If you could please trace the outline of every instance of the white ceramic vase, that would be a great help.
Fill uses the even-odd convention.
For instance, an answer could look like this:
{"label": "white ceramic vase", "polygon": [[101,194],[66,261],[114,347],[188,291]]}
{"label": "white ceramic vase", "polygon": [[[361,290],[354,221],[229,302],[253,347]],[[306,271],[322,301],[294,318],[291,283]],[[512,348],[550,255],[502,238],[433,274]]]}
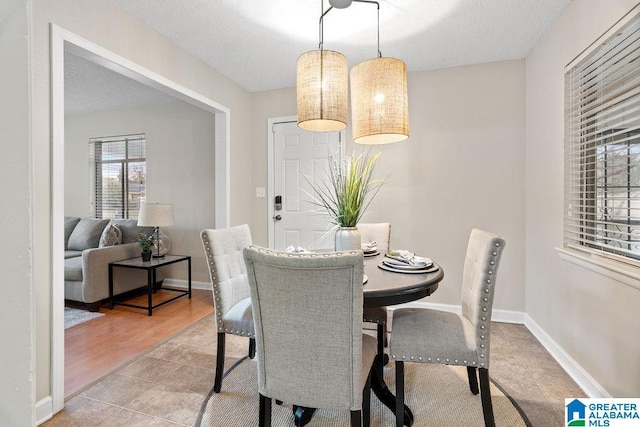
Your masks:
{"label": "white ceramic vase", "polygon": [[335,250],[338,251],[357,250],[361,249],[361,237],[359,231],[356,227],[339,227],[335,235]]}

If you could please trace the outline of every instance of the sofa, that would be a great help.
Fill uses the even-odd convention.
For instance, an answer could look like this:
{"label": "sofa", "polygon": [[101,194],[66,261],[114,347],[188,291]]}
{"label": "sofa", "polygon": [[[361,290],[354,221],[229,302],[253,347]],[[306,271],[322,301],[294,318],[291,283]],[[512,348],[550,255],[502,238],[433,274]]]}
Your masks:
{"label": "sofa", "polygon": [[[112,262],[140,256],[140,249],[137,242],[140,231],[150,235],[154,231],[153,227],[138,227],[136,219],[101,219],[70,217],[65,217],[65,259],[64,264],[65,286],[65,300],[84,303],[89,311],[98,311],[102,302],[109,297],[108,265]],[[147,286],[147,274],[144,270],[122,269],[114,269],[114,296]],[[160,286],[164,277],[160,269],[156,277],[156,287]]]}

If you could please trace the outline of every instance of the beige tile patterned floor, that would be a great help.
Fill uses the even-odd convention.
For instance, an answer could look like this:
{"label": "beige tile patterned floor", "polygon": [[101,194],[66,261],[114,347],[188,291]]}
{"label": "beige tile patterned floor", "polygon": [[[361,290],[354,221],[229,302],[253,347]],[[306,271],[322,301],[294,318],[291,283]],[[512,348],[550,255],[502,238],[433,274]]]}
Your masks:
{"label": "beige tile patterned floor", "polygon": [[[71,398],[65,404],[65,409],[43,426],[102,426],[191,426],[195,422],[201,404],[213,384],[216,346],[216,336],[211,316],[207,316],[185,332],[164,343]],[[550,427],[563,425],[565,397],[585,397],[583,392],[523,325],[494,323],[491,334],[491,376],[522,408],[534,427]],[[228,335],[226,344],[227,366],[247,352],[247,339]],[[230,425],[221,420],[221,426]]]}

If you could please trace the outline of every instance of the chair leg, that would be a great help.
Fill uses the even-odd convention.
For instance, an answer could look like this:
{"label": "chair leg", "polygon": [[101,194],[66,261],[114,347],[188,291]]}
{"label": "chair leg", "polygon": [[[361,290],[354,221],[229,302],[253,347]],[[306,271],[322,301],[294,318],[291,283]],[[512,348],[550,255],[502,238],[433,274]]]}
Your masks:
{"label": "chair leg", "polygon": [[259,396],[259,427],[271,427],[271,416],[272,402],[271,404],[272,399],[264,396],[261,393]]}
{"label": "chair leg", "polygon": [[248,355],[250,359],[254,359],[255,355],[256,347],[255,339],[254,338],[250,338],[249,341],[249,346]]}
{"label": "chair leg", "polygon": [[351,427],[362,427],[362,411],[351,411]]}
{"label": "chair leg", "polygon": [[371,379],[374,367],[371,367],[363,390],[362,407],[362,423],[363,427],[370,427],[370,412],[371,390]]}
{"label": "chair leg", "polygon": [[385,334],[386,329],[385,325],[378,323],[377,326],[377,353],[378,355],[377,362],[380,363],[380,373],[384,368],[384,354],[385,340],[386,332]]}
{"label": "chair leg", "polygon": [[221,389],[222,379],[223,374],[224,370],[225,346],[225,340],[226,334],[222,332],[218,332],[217,337],[217,346],[216,365],[216,369],[214,385],[214,392],[219,393]]}
{"label": "chair leg", "polygon": [[476,395],[479,393],[477,376],[475,367],[467,366],[467,370],[469,383],[470,390],[472,394]]}
{"label": "chair leg", "polygon": [[491,396],[490,389],[489,376],[488,369],[484,368],[479,368],[479,375],[481,396],[485,426],[488,427],[494,427],[495,425]]}
{"label": "chair leg", "polygon": [[395,410],[396,416],[396,427],[403,427],[404,423],[404,362],[400,361],[395,361],[395,372],[396,394],[396,406]]}

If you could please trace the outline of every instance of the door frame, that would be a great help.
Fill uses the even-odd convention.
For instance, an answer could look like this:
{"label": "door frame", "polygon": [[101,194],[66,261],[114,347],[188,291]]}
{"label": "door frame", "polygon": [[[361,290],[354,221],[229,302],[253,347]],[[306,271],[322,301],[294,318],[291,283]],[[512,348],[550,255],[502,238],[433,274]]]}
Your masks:
{"label": "door frame", "polygon": [[268,160],[267,171],[267,202],[268,208],[267,212],[268,230],[268,244],[269,248],[274,248],[275,238],[275,224],[272,217],[275,215],[274,204],[275,191],[274,150],[275,141],[274,136],[275,131],[274,126],[278,124],[297,122],[297,116],[286,116],[282,117],[268,118],[267,134],[268,132],[267,156]]}
{"label": "door frame", "polygon": [[52,291],[51,298],[51,394],[52,415],[64,408],[64,231],[62,225],[64,221],[64,150],[65,146],[64,129],[64,53],[66,49],[83,58],[214,114],[215,128],[214,138],[215,196],[214,224],[216,228],[228,227],[230,219],[230,109],[223,105],[164,77],[57,25],[51,23],[51,128],[52,134],[51,157],[51,268]]}

